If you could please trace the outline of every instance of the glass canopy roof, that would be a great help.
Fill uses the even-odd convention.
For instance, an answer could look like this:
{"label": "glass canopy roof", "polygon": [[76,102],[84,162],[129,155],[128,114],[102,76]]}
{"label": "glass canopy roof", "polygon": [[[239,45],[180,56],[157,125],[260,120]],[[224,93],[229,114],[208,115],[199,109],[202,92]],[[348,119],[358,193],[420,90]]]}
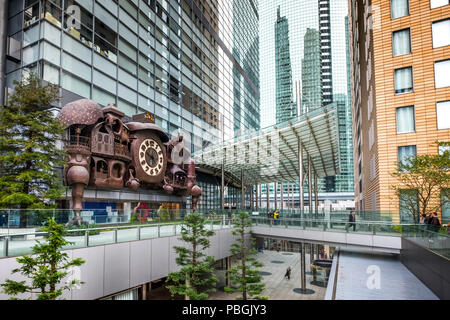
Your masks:
{"label": "glass canopy roof", "polygon": [[331,176],[338,174],[340,170],[339,137],[338,128],[337,105],[333,104],[305,114],[291,120],[231,140],[225,141],[217,145],[213,145],[196,152],[193,157],[197,165],[201,168],[217,172],[221,170],[222,164],[227,175],[240,178],[242,172],[244,185],[253,185],[272,182],[295,181],[299,179],[299,161],[298,144],[300,140],[303,150],[303,167],[306,174],[308,154],[311,158],[313,171],[320,177]]}

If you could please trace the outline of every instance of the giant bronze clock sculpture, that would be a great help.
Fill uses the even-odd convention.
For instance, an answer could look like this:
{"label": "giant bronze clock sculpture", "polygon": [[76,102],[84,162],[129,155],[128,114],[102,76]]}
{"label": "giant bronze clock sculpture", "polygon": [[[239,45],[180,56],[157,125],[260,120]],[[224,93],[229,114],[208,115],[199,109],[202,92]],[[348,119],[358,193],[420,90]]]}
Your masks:
{"label": "giant bronze clock sculpture", "polygon": [[83,223],[79,213],[82,209],[82,201],[85,187],[89,186],[101,189],[121,189],[127,186],[130,190],[143,192],[147,189],[162,190],[169,194],[192,196],[191,209],[196,210],[198,199],[202,192],[200,187],[195,184],[196,177],[194,161],[189,157],[182,162],[172,160],[171,155],[175,147],[183,153],[189,154],[187,149],[183,148],[183,136],[178,136],[170,140],[167,134],[156,124],[147,122],[149,117],[140,117],[145,121],[123,122],[124,114],[112,104],[102,109],[98,104],[90,100],[84,99],[69,103],[61,109],[59,118],[66,128],[66,139],[67,161],[64,170],[64,179],[66,184],[72,188],[73,207],[75,214],[74,220],[69,224],[78,224]]}

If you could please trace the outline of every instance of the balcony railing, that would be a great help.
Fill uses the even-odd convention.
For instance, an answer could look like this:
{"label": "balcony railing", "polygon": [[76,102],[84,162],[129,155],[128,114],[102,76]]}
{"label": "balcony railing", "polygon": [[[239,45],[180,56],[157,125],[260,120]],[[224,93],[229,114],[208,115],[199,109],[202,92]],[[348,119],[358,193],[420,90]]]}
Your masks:
{"label": "balcony railing", "polygon": [[89,137],[81,136],[70,136],[68,140],[65,140],[66,147],[67,146],[79,146],[90,147],[90,139]]}

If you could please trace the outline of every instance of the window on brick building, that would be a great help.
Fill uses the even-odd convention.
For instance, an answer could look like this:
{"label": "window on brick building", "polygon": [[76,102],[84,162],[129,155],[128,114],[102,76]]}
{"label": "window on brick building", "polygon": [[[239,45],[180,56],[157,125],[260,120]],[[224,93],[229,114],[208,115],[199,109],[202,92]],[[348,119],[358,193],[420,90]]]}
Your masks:
{"label": "window on brick building", "polygon": [[409,146],[399,146],[398,149],[398,162],[399,164],[404,163],[402,164],[407,165],[417,154],[416,147],[415,145],[411,145]]}
{"label": "window on brick building", "polygon": [[450,59],[448,60],[447,60],[435,62],[434,66],[435,78],[435,87],[438,88],[442,88],[449,87],[450,85]]}
{"label": "window on brick building", "polygon": [[406,107],[401,107],[396,109],[396,120],[397,134],[403,133],[414,132],[415,130],[415,123],[414,106],[410,106]]}
{"label": "window on brick building", "polygon": [[405,67],[407,68],[396,69],[395,71],[395,75],[394,79],[395,83],[395,92],[396,94],[412,92],[413,90],[413,82],[412,67]]}
{"label": "window on brick building", "polygon": [[450,101],[445,101],[443,102],[439,102],[436,104],[437,120],[437,128],[440,129],[449,129],[450,127]]}
{"label": "window on brick building", "polygon": [[430,3],[430,5],[431,9],[432,9],[443,6],[450,4],[450,0],[431,0]]}
{"label": "window on brick building", "polygon": [[446,19],[446,20],[434,22],[433,21],[432,26],[433,48],[437,48],[450,45],[450,19]]}
{"label": "window on brick building", "polygon": [[394,19],[409,15],[409,0],[391,0],[391,18]]}
{"label": "window on brick building", "polygon": [[398,56],[408,54],[412,53],[411,52],[410,28],[406,29],[405,29],[393,32],[393,56]]}

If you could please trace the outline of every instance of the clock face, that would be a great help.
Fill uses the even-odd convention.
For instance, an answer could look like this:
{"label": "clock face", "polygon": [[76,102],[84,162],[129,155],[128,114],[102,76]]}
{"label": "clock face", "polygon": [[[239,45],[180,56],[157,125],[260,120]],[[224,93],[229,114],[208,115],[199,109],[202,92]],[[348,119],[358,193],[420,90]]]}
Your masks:
{"label": "clock face", "polygon": [[154,139],[148,138],[143,141],[140,145],[139,150],[139,162],[143,170],[147,175],[152,176],[156,176],[160,174],[163,169],[164,163],[164,155],[163,151],[159,145]]}

